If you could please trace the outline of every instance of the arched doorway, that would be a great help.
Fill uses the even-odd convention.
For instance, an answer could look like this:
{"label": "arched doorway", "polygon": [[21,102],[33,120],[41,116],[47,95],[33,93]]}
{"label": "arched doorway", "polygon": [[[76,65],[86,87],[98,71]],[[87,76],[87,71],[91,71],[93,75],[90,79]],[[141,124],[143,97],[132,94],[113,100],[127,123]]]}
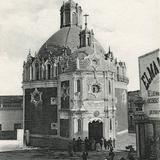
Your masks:
{"label": "arched doorway", "polygon": [[88,122],[90,123],[88,125],[89,129],[88,127],[89,131],[89,139],[96,139],[94,140],[99,141],[103,136],[103,125],[102,121],[97,120],[97,121]]}

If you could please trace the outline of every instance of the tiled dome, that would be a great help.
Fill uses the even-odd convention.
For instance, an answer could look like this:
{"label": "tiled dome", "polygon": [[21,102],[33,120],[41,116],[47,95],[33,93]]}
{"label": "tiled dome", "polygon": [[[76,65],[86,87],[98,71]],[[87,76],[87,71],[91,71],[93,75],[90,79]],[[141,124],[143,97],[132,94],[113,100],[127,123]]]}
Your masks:
{"label": "tiled dome", "polygon": [[61,29],[51,36],[46,42],[40,49],[39,51],[39,55],[41,55],[41,56],[45,54],[46,54],[46,45],[49,50],[54,52],[58,55],[60,53],[56,53],[55,50],[55,48],[60,47],[69,47],[73,53],[77,48],[78,48],[80,44],[79,39],[80,28],[75,26],[71,27],[65,27]]}
{"label": "tiled dome", "polygon": [[[71,26],[73,27],[64,27],[51,36],[46,42],[40,49],[38,54],[43,57],[46,57],[47,51],[46,53],[46,48],[47,46],[47,50],[51,51],[56,56],[60,55],[62,53],[58,52],[57,53],[57,48],[59,48],[68,47],[71,51],[72,53],[78,50],[80,45],[80,39],[79,35],[81,30],[80,28],[76,26]],[[102,54],[103,54],[104,56],[105,52],[103,48],[100,44],[95,38],[94,40],[96,44],[96,47],[97,53]],[[82,49],[85,50],[85,47]]]}

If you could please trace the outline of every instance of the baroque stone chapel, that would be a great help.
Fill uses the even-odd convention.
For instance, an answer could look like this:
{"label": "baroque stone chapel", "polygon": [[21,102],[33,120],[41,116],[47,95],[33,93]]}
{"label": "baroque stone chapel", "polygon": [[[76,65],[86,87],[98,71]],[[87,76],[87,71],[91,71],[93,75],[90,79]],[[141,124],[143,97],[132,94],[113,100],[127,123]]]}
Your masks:
{"label": "baroque stone chapel", "polygon": [[[97,140],[103,137],[107,139],[112,138],[116,138],[116,135],[127,131],[128,127],[127,110],[127,89],[128,79],[126,76],[126,67],[125,62],[117,61],[110,49],[107,53],[95,38],[95,35],[92,29],[90,30],[87,25],[87,15],[85,15],[85,24],[82,28],[82,8],[72,0],[63,3],[60,10],[60,29],[55,33],[44,43],[35,56],[32,56],[30,51],[23,66],[23,92],[24,122],[24,129],[29,131],[30,143],[32,145],[36,144],[41,145],[48,145],[50,140],[55,138],[64,139],[70,139],[80,137],[83,139],[87,136],[89,139],[93,138]],[[49,141],[46,143],[46,138]]]}

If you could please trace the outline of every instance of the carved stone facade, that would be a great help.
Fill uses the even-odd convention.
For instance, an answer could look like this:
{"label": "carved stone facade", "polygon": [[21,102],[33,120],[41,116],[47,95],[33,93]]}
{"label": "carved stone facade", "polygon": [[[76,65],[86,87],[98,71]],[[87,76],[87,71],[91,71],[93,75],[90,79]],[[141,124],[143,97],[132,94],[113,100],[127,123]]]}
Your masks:
{"label": "carved stone facade", "polygon": [[[23,67],[23,80],[24,102],[25,114],[24,123],[25,129],[30,130],[33,120],[31,117],[31,105],[33,108],[32,113],[37,112],[41,112],[40,124],[41,128],[44,124],[48,126],[47,133],[41,132],[40,127],[35,135],[31,130],[30,133],[33,137],[38,135],[39,137],[43,138],[45,134],[50,137],[69,138],[86,137],[98,139],[104,137],[108,139],[111,137],[116,139],[116,131],[122,131],[122,129],[118,127],[124,124],[116,123],[118,120],[115,113],[122,108],[118,106],[121,105],[123,109],[127,111],[127,101],[124,100],[122,104],[117,104],[117,100],[122,99],[127,95],[127,89],[128,79],[126,76],[126,67],[124,62],[119,62],[113,57],[113,53],[109,50],[107,54],[98,41],[94,37],[93,30],[89,30],[86,23],[85,29],[81,30],[81,17],[82,11],[80,7],[78,7],[78,11],[74,16],[78,20],[76,24],[72,22],[73,10],[79,5],[70,0],[63,4],[61,11],[61,23],[60,30],[50,37],[48,41],[41,47],[38,53],[33,57],[30,52]],[[99,129],[101,130],[96,138],[94,131],[94,123],[99,123]],[[127,113],[121,115],[126,124],[122,127],[124,131],[128,128],[127,123]],[[121,96],[116,99],[116,88]],[[47,118],[47,115],[50,115],[50,122]],[[33,96],[36,91],[37,97]],[[35,110],[40,106],[38,111]],[[52,131],[54,127],[54,135]],[[53,115],[50,113],[55,112]],[[27,123],[28,120],[31,123]]]}

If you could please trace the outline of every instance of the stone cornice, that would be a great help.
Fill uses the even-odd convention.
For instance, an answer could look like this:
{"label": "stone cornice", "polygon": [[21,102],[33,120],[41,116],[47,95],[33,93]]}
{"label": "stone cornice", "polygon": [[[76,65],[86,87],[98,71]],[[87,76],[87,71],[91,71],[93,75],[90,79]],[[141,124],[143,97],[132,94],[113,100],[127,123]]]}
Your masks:
{"label": "stone cornice", "polygon": [[35,81],[23,82],[22,84],[23,86],[22,87],[23,89],[32,88],[43,88],[48,87],[46,88],[53,87],[57,87],[58,85],[58,81],[56,80],[45,80],[41,81]]}

